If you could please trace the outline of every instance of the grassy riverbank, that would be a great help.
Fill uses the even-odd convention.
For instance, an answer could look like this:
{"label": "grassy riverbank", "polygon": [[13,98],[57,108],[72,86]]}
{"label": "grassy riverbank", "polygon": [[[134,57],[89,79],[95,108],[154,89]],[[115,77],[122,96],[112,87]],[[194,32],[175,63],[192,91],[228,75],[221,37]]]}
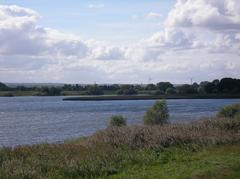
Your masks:
{"label": "grassy riverbank", "polygon": [[190,124],[172,124],[161,126],[138,126],[115,128],[111,128],[98,132],[92,136],[72,141],[65,142],[64,144],[44,144],[32,146],[26,146],[18,147],[13,149],[7,148],[0,150],[0,178],[160,178],[158,177],[167,178],[209,178],[212,176],[220,178],[234,178],[239,175],[240,167],[240,123],[238,119],[214,119]]}

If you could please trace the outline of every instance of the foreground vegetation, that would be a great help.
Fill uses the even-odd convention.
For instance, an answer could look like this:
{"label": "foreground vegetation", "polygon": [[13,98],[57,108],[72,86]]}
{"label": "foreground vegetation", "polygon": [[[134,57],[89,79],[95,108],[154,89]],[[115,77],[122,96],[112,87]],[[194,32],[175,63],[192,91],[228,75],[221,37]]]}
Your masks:
{"label": "foreground vegetation", "polygon": [[23,146],[12,149],[6,148],[0,150],[0,178],[132,178],[159,178],[160,175],[163,178],[209,178],[212,176],[218,176],[223,178],[239,176],[240,166],[240,124],[239,119],[222,118],[218,119],[207,120],[191,124],[173,124],[149,126],[114,127],[98,132],[93,136],[73,141],[69,141],[62,144],[45,144],[30,146]]}

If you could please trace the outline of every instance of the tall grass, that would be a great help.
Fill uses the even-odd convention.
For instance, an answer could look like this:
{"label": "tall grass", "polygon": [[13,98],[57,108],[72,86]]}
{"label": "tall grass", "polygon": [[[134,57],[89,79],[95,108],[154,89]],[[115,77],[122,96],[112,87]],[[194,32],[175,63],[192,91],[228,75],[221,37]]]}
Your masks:
{"label": "tall grass", "polygon": [[103,144],[107,144],[113,147],[128,147],[132,149],[160,149],[171,146],[183,146],[191,144],[192,145],[207,145],[238,141],[240,138],[240,122],[236,119],[223,118],[217,119],[206,120],[189,124],[169,124],[161,126],[156,125],[152,126],[135,126],[120,128],[109,128],[105,130],[99,132],[94,135],[84,142],[87,147],[92,147],[99,144],[99,140]]}

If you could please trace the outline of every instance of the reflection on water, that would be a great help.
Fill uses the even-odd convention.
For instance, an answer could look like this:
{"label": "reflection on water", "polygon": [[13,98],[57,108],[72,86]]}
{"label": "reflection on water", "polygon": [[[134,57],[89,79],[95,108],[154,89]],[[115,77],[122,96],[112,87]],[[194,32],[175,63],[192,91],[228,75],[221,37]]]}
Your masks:
{"label": "reflection on water", "polygon": [[[120,114],[127,117],[129,125],[138,124],[142,124],[143,115],[150,106],[154,104],[155,100],[143,101],[104,101],[92,102],[68,101],[62,101],[62,97],[15,97],[13,98],[0,98],[0,146],[13,146],[23,144],[30,144],[46,142],[61,142],[67,139],[74,138],[85,135],[89,135],[97,131],[106,127],[108,121],[111,116]],[[219,108],[223,106],[235,103],[240,103],[240,99],[211,99],[195,100],[167,100],[170,113],[170,122],[187,122],[199,119],[200,118],[214,116]]]}

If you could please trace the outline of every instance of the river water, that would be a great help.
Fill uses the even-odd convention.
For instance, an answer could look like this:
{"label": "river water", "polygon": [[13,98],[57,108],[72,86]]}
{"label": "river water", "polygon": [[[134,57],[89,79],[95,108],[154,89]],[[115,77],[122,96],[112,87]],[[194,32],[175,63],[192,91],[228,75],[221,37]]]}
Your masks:
{"label": "river water", "polygon": [[[13,146],[20,145],[41,143],[45,142],[50,143],[54,143],[61,142],[65,140],[93,134],[98,130],[106,128],[109,118],[113,115],[122,115],[128,118],[128,125],[142,124],[143,116],[147,109],[154,104],[155,100],[119,101],[72,101],[62,101],[62,97],[7,97],[5,98],[0,98],[0,147],[5,146]],[[167,100],[170,113],[170,122],[189,122],[203,118],[215,116],[220,107],[231,104],[240,103],[240,99],[187,99],[185,100]]]}

